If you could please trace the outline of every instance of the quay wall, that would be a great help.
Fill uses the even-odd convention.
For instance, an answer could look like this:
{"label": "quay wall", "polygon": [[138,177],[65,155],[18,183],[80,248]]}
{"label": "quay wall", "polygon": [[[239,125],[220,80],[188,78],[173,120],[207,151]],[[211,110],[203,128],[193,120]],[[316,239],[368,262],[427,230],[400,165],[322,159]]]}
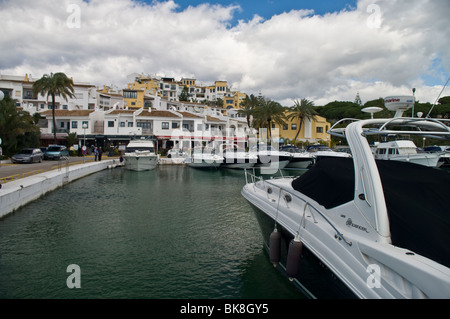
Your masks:
{"label": "quay wall", "polygon": [[3,184],[0,190],[0,218],[1,218],[13,212],[24,205],[38,198],[46,193],[64,185],[72,181],[91,174],[108,168],[115,167],[117,160],[104,160],[104,161],[81,164],[50,171],[13,181]]}

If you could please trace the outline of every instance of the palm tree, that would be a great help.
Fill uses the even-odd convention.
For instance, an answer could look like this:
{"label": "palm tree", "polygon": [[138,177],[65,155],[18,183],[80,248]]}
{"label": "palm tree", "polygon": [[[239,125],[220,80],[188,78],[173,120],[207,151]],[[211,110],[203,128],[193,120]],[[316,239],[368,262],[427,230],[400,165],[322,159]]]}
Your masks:
{"label": "palm tree", "polygon": [[310,120],[314,120],[318,114],[316,110],[314,108],[314,104],[313,102],[306,99],[301,99],[301,101],[295,100],[294,102],[294,106],[291,107],[289,115],[287,116],[289,120],[295,119],[294,120],[298,119],[299,121],[299,125],[298,130],[294,138],[294,142],[295,142],[301,130],[303,122],[307,119]]}
{"label": "palm tree", "polygon": [[67,77],[64,73],[59,72],[54,74],[52,72],[50,75],[46,74],[40,79],[36,81],[33,85],[33,92],[35,95],[40,94],[43,96],[51,96],[52,100],[52,111],[53,123],[54,143],[57,144],[56,135],[56,130],[55,107],[55,99],[57,95],[66,100],[74,97],[73,81]]}
{"label": "palm tree", "polygon": [[238,110],[238,114],[241,114],[246,116],[247,122],[249,129],[251,126],[250,119],[259,103],[258,98],[251,94],[249,97],[247,94],[242,104],[243,108]]}
{"label": "palm tree", "polygon": [[286,120],[285,111],[286,109],[279,103],[259,96],[258,101],[258,105],[254,111],[254,116],[253,127],[265,128],[264,127],[268,128],[268,140],[270,141],[272,136],[271,131],[272,121],[278,124],[281,126],[286,124],[285,121]]}

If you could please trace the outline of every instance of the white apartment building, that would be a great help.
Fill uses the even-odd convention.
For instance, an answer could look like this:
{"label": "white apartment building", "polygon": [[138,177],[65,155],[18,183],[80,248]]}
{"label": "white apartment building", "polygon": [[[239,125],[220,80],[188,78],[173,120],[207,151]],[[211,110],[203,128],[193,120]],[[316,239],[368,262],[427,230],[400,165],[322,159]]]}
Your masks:
{"label": "white apartment building", "polygon": [[[173,79],[166,78],[159,85],[167,95],[168,99],[157,95],[146,94],[145,98],[151,102],[152,108],[127,108],[124,104],[123,92],[117,88],[104,87],[101,91],[93,85],[86,83],[74,82],[74,97],[67,100],[57,97],[55,111],[56,129],[58,143],[64,143],[69,133],[76,133],[80,145],[85,142],[89,145],[98,145],[104,147],[108,145],[126,145],[131,138],[145,136],[152,136],[158,139],[161,148],[172,147],[176,141],[181,139],[199,142],[230,139],[235,140],[238,135],[243,137],[248,128],[245,118],[238,117],[236,111],[228,110],[225,116],[223,108],[210,107],[199,103],[187,102],[179,102],[169,98],[181,93],[179,84],[174,84]],[[53,117],[51,107],[51,97],[33,96],[32,85],[37,79],[28,74],[24,76],[18,76],[0,75],[0,88],[4,93],[17,100],[16,106],[22,108],[32,114],[39,112],[43,118],[41,128],[41,145],[53,144]],[[214,94],[210,90],[205,88],[205,94]]]}
{"label": "white apartment building", "polygon": [[[0,90],[1,90],[12,98],[17,100],[16,106],[22,108],[32,114],[50,109],[52,102],[50,96],[34,95],[32,89],[33,83],[40,78],[33,78],[30,73],[23,76],[0,75]],[[55,102],[55,109],[60,110],[72,110],[95,109],[97,104],[97,96],[96,87],[88,83],[78,82],[74,82],[74,98],[63,99],[57,95]]]}

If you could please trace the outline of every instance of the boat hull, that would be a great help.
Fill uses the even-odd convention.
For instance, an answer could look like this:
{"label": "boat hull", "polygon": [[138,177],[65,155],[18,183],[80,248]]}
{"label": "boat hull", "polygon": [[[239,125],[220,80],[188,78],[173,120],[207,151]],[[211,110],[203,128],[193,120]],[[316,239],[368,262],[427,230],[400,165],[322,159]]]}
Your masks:
{"label": "boat hull", "polygon": [[[329,299],[357,299],[357,296],[340,280],[304,245],[303,246],[301,257],[300,269],[299,273],[293,282],[297,289],[308,298]],[[264,243],[264,248],[269,252],[269,238],[274,229],[275,221],[261,210],[252,204],[251,206],[253,209],[261,231]],[[287,257],[289,244],[295,236],[279,224],[277,224],[277,229],[281,234],[281,258],[277,268],[287,279],[286,269]],[[269,258],[266,262],[270,263]]]}
{"label": "boat hull", "polygon": [[429,154],[431,155],[427,155],[421,156],[422,155],[414,156],[408,156],[402,157],[400,156],[396,157],[392,157],[388,159],[381,158],[383,159],[380,160],[391,160],[404,162],[408,162],[412,163],[429,167],[438,167],[442,165],[438,165],[439,160],[439,156],[434,156],[434,154]]}
{"label": "boat hull", "polygon": [[220,167],[222,168],[237,169],[248,169],[254,167],[257,161],[257,157],[251,158],[246,156],[244,157],[224,157],[224,160]]}
{"label": "boat hull", "polygon": [[190,167],[197,168],[219,168],[221,164],[222,163],[212,162],[212,163],[204,161],[200,161],[202,162],[187,162],[186,165]]}
{"label": "boat hull", "polygon": [[293,157],[286,167],[287,168],[298,168],[305,169],[314,164],[314,159],[312,158],[299,158]]}
{"label": "boat hull", "polygon": [[124,167],[129,170],[136,171],[154,170],[157,167],[158,159],[157,155],[146,156],[130,155],[125,155],[123,156],[124,160]]}
{"label": "boat hull", "polygon": [[286,167],[290,162],[292,158],[291,156],[286,156],[282,155],[278,156],[270,155],[258,155],[258,159],[256,165],[255,163],[255,167],[271,168],[282,169]]}

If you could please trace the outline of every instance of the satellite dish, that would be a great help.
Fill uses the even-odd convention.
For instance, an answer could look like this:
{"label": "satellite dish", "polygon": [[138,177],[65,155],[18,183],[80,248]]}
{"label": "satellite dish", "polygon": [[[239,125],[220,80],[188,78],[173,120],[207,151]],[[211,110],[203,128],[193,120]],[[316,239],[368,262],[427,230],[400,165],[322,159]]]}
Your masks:
{"label": "satellite dish", "polygon": [[370,113],[371,115],[371,119],[373,119],[373,114],[379,112],[383,110],[382,108],[378,107],[367,107],[361,110],[366,113]]}

